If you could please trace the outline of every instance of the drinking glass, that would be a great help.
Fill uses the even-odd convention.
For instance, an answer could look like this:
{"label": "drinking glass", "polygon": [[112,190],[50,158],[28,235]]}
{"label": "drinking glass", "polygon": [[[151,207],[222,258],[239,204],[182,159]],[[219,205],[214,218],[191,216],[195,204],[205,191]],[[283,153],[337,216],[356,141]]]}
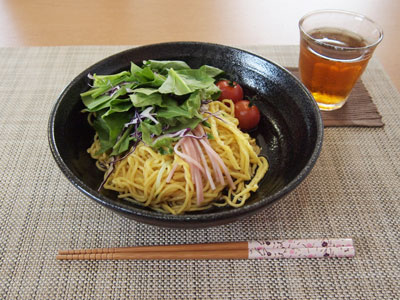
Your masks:
{"label": "drinking glass", "polygon": [[351,12],[335,10],[321,10],[307,14],[299,20],[300,38],[300,45],[299,68],[301,80],[312,94],[321,110],[333,110],[341,108],[346,102],[354,85],[365,69],[377,45],[382,41],[383,31],[374,21],[362,15]]}

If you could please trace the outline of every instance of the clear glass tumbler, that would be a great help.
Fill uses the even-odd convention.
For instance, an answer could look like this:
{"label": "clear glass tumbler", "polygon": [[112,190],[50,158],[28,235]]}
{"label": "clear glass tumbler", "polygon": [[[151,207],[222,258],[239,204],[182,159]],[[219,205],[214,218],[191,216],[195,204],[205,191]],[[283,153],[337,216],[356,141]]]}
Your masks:
{"label": "clear glass tumbler", "polygon": [[299,68],[301,80],[313,95],[321,110],[333,110],[341,108],[345,104],[354,85],[365,69],[375,49],[383,37],[383,31],[377,24],[370,19],[362,15],[350,12],[334,10],[323,10],[310,13],[301,18],[299,22],[300,36],[300,45]]}

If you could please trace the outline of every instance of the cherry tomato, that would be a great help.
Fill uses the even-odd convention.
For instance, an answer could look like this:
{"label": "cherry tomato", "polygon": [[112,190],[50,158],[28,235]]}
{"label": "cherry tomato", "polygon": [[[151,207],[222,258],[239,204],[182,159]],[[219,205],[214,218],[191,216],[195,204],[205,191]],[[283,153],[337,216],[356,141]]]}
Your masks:
{"label": "cherry tomato", "polygon": [[235,105],[235,116],[239,121],[239,127],[244,130],[249,130],[255,128],[258,124],[260,120],[260,113],[258,108],[254,105],[249,106],[250,102],[247,100],[239,100]]}
{"label": "cherry tomato", "polygon": [[241,86],[235,82],[234,82],[227,80],[221,80],[216,83],[217,87],[221,90],[221,94],[219,98],[219,100],[229,99],[233,101],[235,103],[242,99],[243,99],[243,90]]}

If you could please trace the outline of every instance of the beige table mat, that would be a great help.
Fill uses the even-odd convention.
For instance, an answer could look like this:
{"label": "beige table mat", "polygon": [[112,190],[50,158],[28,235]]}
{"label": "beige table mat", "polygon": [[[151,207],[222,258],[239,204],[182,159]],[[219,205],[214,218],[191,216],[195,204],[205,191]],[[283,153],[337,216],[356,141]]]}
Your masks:
{"label": "beige table mat", "polygon": [[[128,47],[88,47],[0,48],[0,286],[0,299],[398,299],[400,294],[400,131],[399,127],[400,95],[390,82],[378,62],[372,60],[363,76],[363,81],[383,117],[385,126],[380,128],[347,127],[326,128],[322,153],[315,167],[307,179],[290,195],[257,215],[229,225],[199,230],[176,230],[148,226],[122,217],[88,199],[74,188],[61,173],[52,158],[47,142],[47,125],[49,113],[55,100],[65,86],[80,72],[93,63]],[[323,237],[350,237],[354,239],[357,253],[355,259],[200,261],[126,261],[62,262],[54,260],[58,249],[161,244],[236,241],[254,239],[319,238]],[[260,46],[247,48],[282,65],[295,67],[297,63],[297,46]]]}

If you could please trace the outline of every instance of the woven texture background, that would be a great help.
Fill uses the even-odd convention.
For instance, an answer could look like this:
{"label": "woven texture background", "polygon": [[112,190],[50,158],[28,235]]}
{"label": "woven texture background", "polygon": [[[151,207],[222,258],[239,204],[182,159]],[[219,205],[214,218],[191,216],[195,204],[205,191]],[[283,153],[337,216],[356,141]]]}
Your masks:
{"label": "woven texture background", "polygon": [[[82,70],[99,60],[129,47],[72,46],[41,48],[0,48],[0,299],[273,299],[398,299],[400,292],[400,131],[399,127],[400,97],[377,61],[372,60],[363,76],[363,81],[383,117],[385,128],[326,128],[322,153],[315,167],[305,181],[290,195],[257,215],[229,225],[199,230],[180,230],[159,228],[141,224],[118,215],[88,199],[70,184],[59,170],[52,158],[47,142],[47,124],[50,111],[57,97],[65,86]],[[319,238],[320,237],[353,237],[357,256],[353,259],[288,260],[188,261],[126,261],[62,262],[54,260],[58,249],[228,241],[237,241],[253,239]],[[291,46],[246,47],[282,65],[297,67],[298,47]]]}

